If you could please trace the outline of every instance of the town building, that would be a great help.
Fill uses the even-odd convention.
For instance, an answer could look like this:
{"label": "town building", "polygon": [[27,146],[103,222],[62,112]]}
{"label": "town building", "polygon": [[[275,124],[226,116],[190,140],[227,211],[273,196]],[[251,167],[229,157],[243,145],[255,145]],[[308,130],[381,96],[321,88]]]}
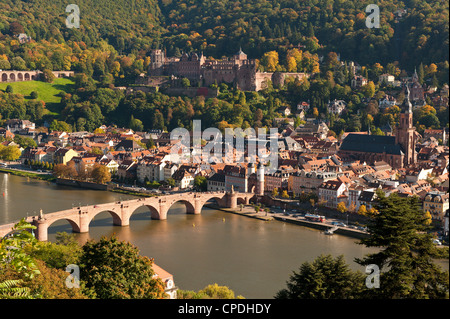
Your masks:
{"label": "town building", "polygon": [[357,89],[360,88],[368,83],[368,80],[364,77],[360,75],[355,75],[351,81],[351,86],[353,89]]}
{"label": "town building", "polygon": [[428,211],[430,212],[433,220],[437,220],[444,223],[444,216],[446,212],[449,208],[449,194],[447,193],[433,191],[428,193],[425,197],[423,201],[423,209],[425,212]]}
{"label": "town building", "polygon": [[225,183],[225,175],[221,173],[215,173],[207,179],[207,191],[224,191],[226,190]]}
{"label": "town building", "polygon": [[331,208],[337,208],[338,203],[342,201],[343,202],[347,202],[348,195],[346,194],[348,189],[345,183],[341,181],[337,180],[329,180],[319,185],[319,195],[318,193],[319,201],[323,202],[324,206]]}
{"label": "town building", "polygon": [[328,112],[333,114],[336,115],[340,115],[346,108],[347,104],[345,101],[341,100],[336,100],[329,102],[327,108]]}
{"label": "town building", "polygon": [[66,164],[74,157],[79,156],[79,154],[75,151],[73,149],[67,148],[59,148],[54,154],[54,158],[53,162],[56,164]]}
{"label": "town building", "polygon": [[333,172],[321,171],[307,171],[303,169],[294,173],[289,176],[288,190],[294,192],[295,194],[308,193],[312,192],[318,195],[319,191],[319,186],[325,182],[330,180],[334,180],[337,178],[337,174]]}
{"label": "town building", "polygon": [[175,284],[174,281],[173,275],[168,272],[153,262],[152,267],[152,268],[155,274],[154,273],[154,278],[158,278],[161,279],[164,284],[164,292],[168,295],[168,299],[177,299],[177,291],[178,289]]}
{"label": "town building", "polygon": [[395,81],[395,77],[396,76],[385,73],[379,76],[379,83],[381,84],[385,83],[387,85],[394,85]]}

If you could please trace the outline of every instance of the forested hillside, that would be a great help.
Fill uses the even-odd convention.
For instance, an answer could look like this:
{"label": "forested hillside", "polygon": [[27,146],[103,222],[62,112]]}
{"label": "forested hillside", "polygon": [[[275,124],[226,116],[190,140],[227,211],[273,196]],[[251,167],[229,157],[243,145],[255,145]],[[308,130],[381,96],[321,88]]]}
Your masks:
{"label": "forested hillside", "polygon": [[[212,55],[229,54],[239,45],[255,57],[261,56],[265,51],[277,49],[291,45],[304,45],[308,51],[313,52],[317,50],[340,52],[342,57],[355,60],[362,64],[385,63],[397,60],[405,67],[410,67],[414,64],[436,62],[448,60],[448,17],[448,1],[435,0],[431,1],[408,0],[404,1],[388,0],[380,1],[364,0],[360,1],[330,0],[212,0],[162,0],[160,6],[171,38],[166,40],[168,48],[172,49],[182,45],[202,49]],[[366,15],[365,11],[366,5],[374,3],[380,6],[381,20],[379,29],[368,29],[365,24]],[[406,16],[397,22],[395,12],[404,8],[408,10]],[[395,32],[401,32],[401,36],[396,36]]]}
{"label": "forested hillside", "polygon": [[[76,72],[71,89],[58,94],[59,103],[38,106],[36,113],[28,111],[27,105],[37,105],[31,97],[20,95],[16,86],[0,94],[0,119],[23,116],[40,124],[49,123],[55,118],[70,124],[74,130],[92,130],[103,124],[129,125],[137,129],[189,127],[192,118],[200,118],[209,125],[222,127],[231,126],[256,127],[273,125],[273,119],[282,115],[276,112],[283,107],[295,108],[299,101],[311,101],[311,108],[308,115],[328,120],[334,133],[378,128],[388,123],[392,126],[398,121],[398,111],[395,107],[379,113],[377,103],[367,104],[367,99],[380,100],[386,93],[398,95],[396,91],[378,84],[379,75],[386,72],[398,77],[411,75],[416,67],[421,84],[432,84],[439,90],[449,80],[449,45],[448,18],[449,0],[387,0],[377,1],[381,15],[380,28],[367,29],[365,8],[372,0],[351,1],[345,0],[105,0],[76,0],[81,16],[81,28],[67,29],[65,22],[68,15],[65,11],[68,0],[0,0],[0,70],[72,70]],[[171,97],[160,94],[138,94],[132,97],[113,90],[113,86],[124,86],[135,82],[137,76],[147,71],[150,60],[150,50],[163,47],[169,56],[178,56],[183,52],[202,51],[208,57],[219,58],[233,54],[240,48],[251,58],[258,59],[264,71],[286,71],[315,73],[311,80],[288,82],[282,90],[266,90],[258,92],[241,92],[224,83],[219,85],[220,93],[217,98],[208,100]],[[428,98],[424,112],[417,112],[414,121],[420,132],[429,127],[439,128],[448,125],[448,107]],[[354,61],[362,66],[361,73],[370,81],[366,86],[355,90],[351,88],[351,74],[348,65],[340,65],[339,54],[342,61]],[[346,111],[337,118],[328,114],[326,107],[329,100],[343,99],[348,103]],[[32,40],[20,42],[18,36],[21,32],[27,34]],[[399,93],[398,103],[404,99]]]}
{"label": "forested hillside", "polygon": [[[32,39],[50,46],[65,43],[74,48],[82,42],[88,48],[100,48],[105,46],[103,40],[114,47],[118,54],[145,54],[152,48],[165,46],[169,55],[176,55],[183,51],[202,50],[207,55],[218,57],[231,54],[240,46],[253,58],[260,58],[265,52],[277,49],[282,56],[289,47],[300,45],[310,52],[339,52],[343,58],[357,61],[361,64],[385,63],[399,61],[402,68],[410,70],[421,62],[426,64],[448,61],[448,1],[436,0],[407,0],[403,1],[391,0],[376,1],[380,8],[381,22],[379,29],[368,29],[365,24],[366,15],[365,8],[372,0],[353,1],[343,0],[181,0],[107,0],[103,1],[89,0],[77,1],[81,14],[81,29],[68,29],[65,25],[67,0],[2,0],[0,4],[0,53],[10,57],[19,55],[28,60],[26,47],[17,47],[12,36],[23,29]],[[406,9],[406,13],[399,17],[397,10]]]}

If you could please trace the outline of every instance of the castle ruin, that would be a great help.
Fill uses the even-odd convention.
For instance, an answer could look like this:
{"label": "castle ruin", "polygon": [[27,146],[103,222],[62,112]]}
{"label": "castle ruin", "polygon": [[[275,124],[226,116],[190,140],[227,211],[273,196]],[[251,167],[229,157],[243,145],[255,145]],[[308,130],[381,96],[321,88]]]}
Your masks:
{"label": "castle ruin", "polygon": [[186,78],[196,83],[200,82],[204,86],[208,86],[212,84],[229,83],[239,90],[248,91],[258,91],[264,89],[267,85],[268,79],[277,87],[282,86],[286,77],[288,76],[297,78],[301,80],[310,76],[306,73],[302,73],[258,72],[255,59],[248,59],[246,54],[241,49],[231,58],[220,60],[208,59],[202,54],[193,53],[189,54],[185,53],[179,58],[171,57],[166,57],[163,50],[158,49],[151,52],[151,61],[148,71],[149,78],[160,76],[172,76]]}

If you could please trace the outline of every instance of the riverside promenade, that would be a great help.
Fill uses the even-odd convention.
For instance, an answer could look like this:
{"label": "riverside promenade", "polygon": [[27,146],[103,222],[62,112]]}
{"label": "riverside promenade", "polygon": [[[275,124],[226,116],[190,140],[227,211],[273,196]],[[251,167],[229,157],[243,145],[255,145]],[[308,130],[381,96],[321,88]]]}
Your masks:
{"label": "riverside promenade", "polygon": [[[289,215],[285,215],[282,210],[274,208],[273,207],[269,213],[263,210],[256,212],[253,206],[247,205],[243,207],[231,208],[222,208],[209,205],[208,207],[239,215],[264,221],[279,221],[289,223],[296,225],[315,229],[323,231],[336,227],[330,223],[336,220],[334,219],[330,219],[323,222],[315,222],[306,220],[302,213],[298,211],[289,213]],[[370,235],[367,232],[350,227],[338,226],[334,233],[340,235],[342,235],[359,239],[366,238]]]}

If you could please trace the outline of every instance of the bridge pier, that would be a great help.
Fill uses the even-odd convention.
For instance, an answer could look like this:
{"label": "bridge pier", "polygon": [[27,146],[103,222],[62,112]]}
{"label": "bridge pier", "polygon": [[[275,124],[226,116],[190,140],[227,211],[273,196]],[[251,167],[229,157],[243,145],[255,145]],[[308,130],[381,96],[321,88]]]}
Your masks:
{"label": "bridge pier", "polygon": [[231,193],[227,193],[227,208],[232,208],[232,209],[237,207],[237,194],[232,191]]}
{"label": "bridge pier", "polygon": [[78,232],[83,233],[89,232],[89,225],[90,221],[88,217],[87,213],[82,213],[82,215],[80,217],[79,228]]}
{"label": "bridge pier", "polygon": [[197,214],[201,214],[201,211],[203,207],[204,203],[203,204],[199,198],[196,198],[194,202],[194,212],[192,213]]}
{"label": "bridge pier", "polygon": [[47,241],[48,239],[48,224],[45,219],[37,219],[39,220],[35,220],[31,223],[35,226],[36,226],[35,233],[35,238],[39,241]]}

